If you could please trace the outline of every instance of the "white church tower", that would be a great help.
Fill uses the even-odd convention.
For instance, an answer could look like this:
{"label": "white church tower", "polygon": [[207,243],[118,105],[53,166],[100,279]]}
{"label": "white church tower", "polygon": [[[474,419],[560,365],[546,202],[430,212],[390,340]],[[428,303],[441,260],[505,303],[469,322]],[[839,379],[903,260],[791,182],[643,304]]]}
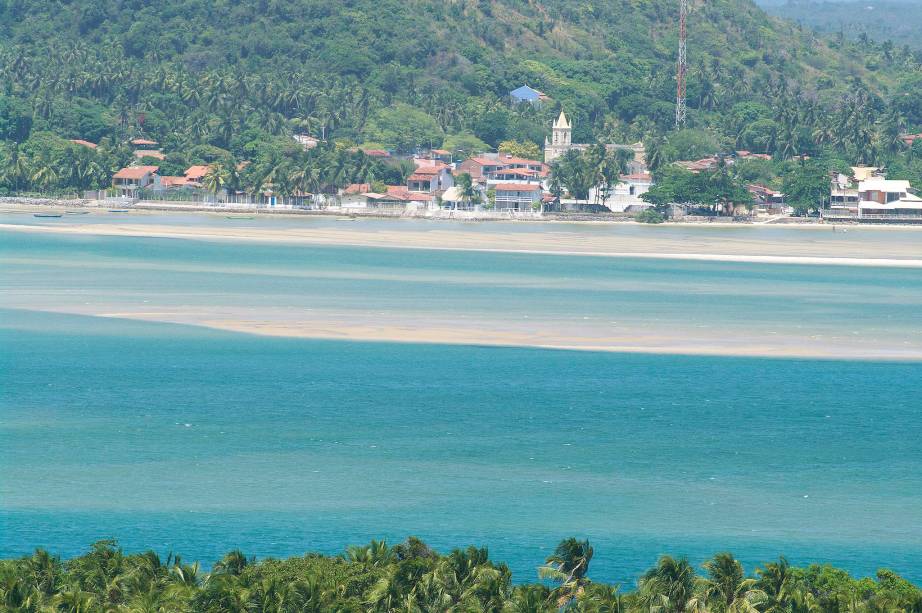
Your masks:
{"label": "white church tower", "polygon": [[562,110],[558,118],[554,123],[552,128],[553,140],[553,144],[557,146],[567,147],[571,144],[572,130],[571,124]]}
{"label": "white church tower", "polygon": [[545,162],[549,163],[558,157],[562,155],[571,148],[572,130],[572,126],[562,109],[559,116],[554,122],[552,128],[552,134],[550,139],[545,138]]}

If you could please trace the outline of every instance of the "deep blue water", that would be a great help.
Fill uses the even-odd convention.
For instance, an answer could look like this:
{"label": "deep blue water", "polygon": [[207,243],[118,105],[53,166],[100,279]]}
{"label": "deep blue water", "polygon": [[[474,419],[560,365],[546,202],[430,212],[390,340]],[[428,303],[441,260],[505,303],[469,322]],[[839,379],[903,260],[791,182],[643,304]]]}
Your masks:
{"label": "deep blue water", "polygon": [[414,533],[442,549],[469,544],[488,545],[494,558],[507,561],[520,579],[529,579],[557,540],[572,535],[591,538],[596,548],[592,577],[630,583],[662,553],[687,554],[697,563],[715,551],[731,549],[751,566],[783,553],[795,562],[828,561],[865,575],[884,565],[922,581],[922,475],[921,364],[634,355],[518,349],[337,342],[253,337],[182,326],[1,310],[0,331],[0,556],[21,555],[40,545],[69,557],[82,551],[95,539],[116,536],[128,550],[175,551],[208,562],[237,546],[254,556],[283,556],[313,550],[340,552],[345,545],[383,536],[395,541]]}

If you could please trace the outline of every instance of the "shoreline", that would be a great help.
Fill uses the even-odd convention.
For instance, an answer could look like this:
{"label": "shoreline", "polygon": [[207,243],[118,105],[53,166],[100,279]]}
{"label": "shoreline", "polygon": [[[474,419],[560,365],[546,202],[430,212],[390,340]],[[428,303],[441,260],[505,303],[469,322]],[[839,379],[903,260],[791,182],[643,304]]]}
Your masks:
{"label": "shoreline", "polygon": [[[630,225],[649,227],[708,227],[721,228],[772,227],[810,229],[838,227],[889,230],[922,230],[922,224],[904,223],[860,223],[853,221],[828,222],[818,218],[778,216],[740,221],[720,217],[703,219],[696,217],[679,220],[670,219],[660,224],[644,224],[636,221],[633,216],[621,213],[602,214],[584,213],[564,214],[546,213],[541,216],[526,214],[519,216],[506,216],[494,212],[450,211],[442,211],[435,215],[412,213],[401,211],[352,210],[274,209],[230,206],[223,208],[157,201],[142,201],[149,204],[123,205],[132,213],[168,213],[221,216],[252,213],[274,218],[308,219],[313,218],[342,218],[380,220],[407,220],[441,222],[490,223],[529,223],[613,226]],[[17,202],[15,197],[0,198],[0,213],[44,212],[50,209],[104,211],[120,205],[116,202],[45,199],[38,198],[22,200],[47,200],[47,203]]]}
{"label": "shoreline", "polygon": [[[286,229],[223,228],[182,227],[158,225],[133,225],[129,223],[114,225],[79,225],[57,226],[0,223],[0,231],[91,236],[179,239],[188,240],[234,242],[258,242],[266,244],[332,246],[491,253],[596,257],[766,264],[850,266],[860,267],[922,268],[922,257],[858,257],[823,254],[797,255],[768,255],[751,248],[746,252],[715,252],[655,250],[643,251],[606,248],[583,241],[584,248],[567,248],[565,241],[555,239],[555,232],[518,236],[499,235],[495,236],[475,235],[461,231],[442,231],[438,237],[413,236],[405,232],[370,231],[308,228]],[[922,244],[918,252],[922,256]]]}

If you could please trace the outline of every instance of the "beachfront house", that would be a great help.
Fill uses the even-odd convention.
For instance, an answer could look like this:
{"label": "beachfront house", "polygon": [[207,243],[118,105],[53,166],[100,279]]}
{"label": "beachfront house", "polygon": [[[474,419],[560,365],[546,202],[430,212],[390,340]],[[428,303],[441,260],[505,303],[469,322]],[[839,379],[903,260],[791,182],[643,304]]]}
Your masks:
{"label": "beachfront house", "polygon": [[785,207],[785,201],[784,194],[779,191],[762,184],[755,183],[751,184],[747,184],[746,188],[752,197],[755,212],[770,214],[778,214],[783,212]]}
{"label": "beachfront house", "polygon": [[910,182],[905,180],[888,180],[874,177],[859,183],[858,188],[859,199],[858,208],[858,215],[860,219],[903,219],[922,220],[922,198],[912,193]]}
{"label": "beachfront house", "polygon": [[543,191],[540,184],[520,183],[502,183],[495,186],[495,209],[501,211],[532,211],[541,206],[543,195]]}
{"label": "beachfront house", "polygon": [[119,196],[132,198],[137,196],[139,190],[147,188],[154,189],[159,188],[159,177],[157,174],[159,167],[155,166],[132,166],[121,169],[113,175],[112,186]]}
{"label": "beachfront house", "polygon": [[211,167],[207,165],[192,165],[184,173],[184,175],[189,182],[189,183],[194,184],[201,185],[205,177],[208,173]]}
{"label": "beachfront house", "polygon": [[613,212],[634,212],[649,208],[650,205],[640,197],[654,185],[652,175],[643,172],[619,175],[619,182],[613,186],[605,188],[600,185],[590,189],[588,201],[592,203],[597,203],[607,208]]}
{"label": "beachfront house", "polygon": [[451,167],[443,162],[430,160],[416,160],[417,168],[407,179],[407,190],[411,192],[419,192],[429,194],[433,194],[443,192],[454,185],[453,177],[451,171]]}

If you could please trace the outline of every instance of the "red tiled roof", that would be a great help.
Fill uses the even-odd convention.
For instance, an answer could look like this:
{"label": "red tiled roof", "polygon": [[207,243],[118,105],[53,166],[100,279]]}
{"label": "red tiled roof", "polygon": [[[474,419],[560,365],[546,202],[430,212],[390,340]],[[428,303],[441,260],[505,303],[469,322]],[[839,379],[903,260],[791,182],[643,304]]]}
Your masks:
{"label": "red tiled roof", "polygon": [[186,170],[184,174],[189,179],[195,181],[199,180],[205,177],[208,173],[211,168],[207,165],[193,165]]}
{"label": "red tiled roof", "polygon": [[95,149],[99,146],[96,144],[85,140],[79,139],[70,139],[72,143],[84,146],[93,149]]}
{"label": "red tiled roof", "polygon": [[175,187],[189,185],[190,181],[187,177],[183,176],[161,176],[160,178],[162,186],[167,187]]}
{"label": "red tiled roof", "polygon": [[390,153],[384,150],[376,149],[362,149],[361,151],[366,155],[373,157],[390,157]]}
{"label": "red tiled roof", "polygon": [[132,145],[143,146],[148,146],[160,144],[156,141],[141,138],[137,138],[130,141]]}
{"label": "red tiled roof", "polygon": [[343,195],[348,195],[365,194],[371,192],[371,185],[368,183],[362,183],[358,184],[351,184],[345,187],[343,191]]}
{"label": "red tiled roof", "polygon": [[430,202],[433,198],[430,194],[411,192],[404,186],[387,186],[387,195],[392,196],[398,199],[408,201]]}
{"label": "red tiled roof", "polygon": [[436,173],[431,173],[417,172],[412,174],[408,177],[408,181],[431,181],[433,177],[434,177]]}
{"label": "red tiled roof", "polygon": [[450,155],[451,152],[447,150],[439,149],[435,149],[431,150],[431,153],[438,155]]}
{"label": "red tiled roof", "polygon": [[541,190],[541,186],[538,184],[528,184],[511,183],[507,184],[498,184],[494,187],[496,191],[525,191],[532,192]]}
{"label": "red tiled roof", "polygon": [[161,151],[157,150],[138,150],[134,151],[134,156],[140,159],[145,157],[156,158],[154,159],[164,160],[166,157]]}
{"label": "red tiled roof", "polygon": [[120,170],[113,175],[113,179],[140,179],[149,174],[155,173],[159,170],[159,166],[135,166],[131,167],[127,167]]}

